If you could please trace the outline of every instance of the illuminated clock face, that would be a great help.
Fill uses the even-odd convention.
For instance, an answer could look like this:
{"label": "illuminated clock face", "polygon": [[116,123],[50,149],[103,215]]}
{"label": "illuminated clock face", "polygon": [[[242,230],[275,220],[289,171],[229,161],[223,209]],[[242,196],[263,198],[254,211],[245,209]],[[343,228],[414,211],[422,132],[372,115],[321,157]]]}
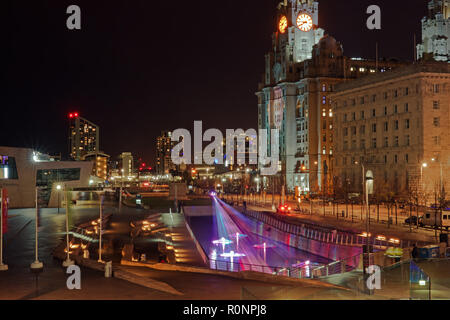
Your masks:
{"label": "illuminated clock face", "polygon": [[288,26],[288,24],[286,16],[282,16],[279,23],[279,29],[280,33],[284,34],[285,33]]}
{"label": "illuminated clock face", "polygon": [[313,21],[311,16],[305,13],[302,13],[298,15],[297,20],[297,27],[302,31],[307,32],[311,30],[313,26]]}

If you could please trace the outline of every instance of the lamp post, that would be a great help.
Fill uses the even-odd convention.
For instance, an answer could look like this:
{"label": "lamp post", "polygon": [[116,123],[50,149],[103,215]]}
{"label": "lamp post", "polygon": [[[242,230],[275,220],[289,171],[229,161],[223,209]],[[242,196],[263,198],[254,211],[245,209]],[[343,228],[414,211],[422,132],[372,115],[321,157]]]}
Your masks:
{"label": "lamp post", "polygon": [[3,210],[5,210],[7,209],[3,207],[3,205],[5,202],[3,198],[4,194],[3,192],[3,188],[0,188],[0,271],[6,271],[8,270],[8,266],[7,264],[3,264]]}
{"label": "lamp post", "polygon": [[[430,159],[434,162],[438,162],[440,167],[440,173],[439,192],[439,203],[441,219],[440,218],[440,222],[441,220],[440,227],[442,233],[442,218],[443,202],[441,201],[445,200],[443,197],[443,177],[442,162],[439,160],[435,158]],[[437,201],[435,201],[435,206],[437,203]],[[436,221],[436,216],[435,218],[435,223]],[[437,213],[437,212],[436,212],[435,217]],[[436,210],[437,211],[437,207]]]}
{"label": "lamp post", "polygon": [[121,182],[119,198],[119,213],[121,212],[122,206],[122,200],[123,184],[123,177],[124,169],[121,169]]}
{"label": "lamp post", "polygon": [[100,224],[99,231],[99,257],[98,262],[103,263],[105,262],[102,259],[102,241],[103,223],[103,208],[104,196],[102,193],[100,201],[100,221],[99,226]]}
{"label": "lamp post", "polygon": [[422,163],[420,169],[421,167],[421,175],[420,182],[420,186],[422,193],[424,196],[425,206],[426,204],[426,200],[424,184],[423,179],[423,168],[425,168],[429,165],[426,163]]}
{"label": "lamp post", "polygon": [[43,263],[38,260],[38,220],[39,212],[38,195],[39,189],[40,188],[36,187],[35,193],[35,204],[36,208],[35,223],[35,261],[31,264],[30,268],[33,270],[38,270],[43,268]]}
{"label": "lamp post", "polygon": [[56,187],[57,191],[58,201],[58,215],[60,212],[60,195],[61,185],[58,184]]}
{"label": "lamp post", "polygon": [[69,225],[68,218],[69,210],[69,206],[68,202],[69,200],[67,187],[65,186],[64,185],[65,197],[66,219],[66,246],[67,254],[66,259],[67,260],[63,261],[63,267],[69,267],[70,265],[74,265],[74,261],[72,260],[70,260],[70,253],[69,234]]}

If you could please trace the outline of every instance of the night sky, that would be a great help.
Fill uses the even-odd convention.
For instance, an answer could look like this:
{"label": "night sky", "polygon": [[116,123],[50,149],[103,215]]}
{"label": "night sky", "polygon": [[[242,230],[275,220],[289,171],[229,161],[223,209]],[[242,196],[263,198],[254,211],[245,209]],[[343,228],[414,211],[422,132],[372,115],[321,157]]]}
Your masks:
{"label": "night sky", "polygon": [[[2,70],[0,136],[0,146],[33,147],[43,152],[67,154],[68,112],[78,111],[82,116],[99,125],[101,130],[100,149],[113,156],[128,151],[154,163],[156,136],[163,130],[181,128],[193,129],[193,120],[203,120],[204,128],[257,128],[257,100],[254,94],[264,71],[264,56],[271,46],[271,35],[275,28],[276,6],[281,0],[168,1],[138,0],[120,1],[80,0],[66,0],[38,1],[2,0],[0,6],[5,18],[1,21],[7,38],[2,38]],[[394,57],[413,60],[413,34],[420,40],[421,18],[427,14],[427,0],[320,0],[319,26],[342,43],[346,56],[375,58],[375,42],[379,41],[380,57]],[[382,8],[382,31],[369,31],[366,27],[366,8],[373,3]],[[66,8],[72,4],[80,5],[82,12],[82,31],[69,31],[66,27]]]}

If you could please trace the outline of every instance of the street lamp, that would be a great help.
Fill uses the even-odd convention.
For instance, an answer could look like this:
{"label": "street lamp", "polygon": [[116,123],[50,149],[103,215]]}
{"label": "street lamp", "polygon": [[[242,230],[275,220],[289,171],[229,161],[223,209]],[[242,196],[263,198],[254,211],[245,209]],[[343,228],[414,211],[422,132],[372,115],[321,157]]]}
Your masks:
{"label": "street lamp", "polygon": [[439,160],[435,158],[431,158],[432,162],[438,162],[440,167],[440,192],[442,192],[443,184],[443,175],[442,162]]}
{"label": "street lamp", "polygon": [[423,168],[425,168],[429,165],[426,163],[422,163],[420,169],[421,167],[421,175],[420,182],[422,193],[424,192],[423,174]]}
{"label": "street lamp", "polygon": [[58,211],[56,212],[60,213],[60,195],[61,185],[58,184],[56,187],[57,191],[58,199]]}

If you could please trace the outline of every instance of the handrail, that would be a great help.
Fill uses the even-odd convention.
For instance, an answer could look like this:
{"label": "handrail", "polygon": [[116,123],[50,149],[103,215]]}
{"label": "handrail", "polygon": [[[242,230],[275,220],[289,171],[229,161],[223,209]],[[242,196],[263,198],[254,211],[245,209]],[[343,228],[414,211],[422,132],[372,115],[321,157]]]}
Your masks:
{"label": "handrail", "polygon": [[[334,233],[331,231],[325,231],[321,230],[329,228],[310,228],[297,225],[278,219],[277,217],[269,216],[263,212],[248,210],[241,213],[271,226],[278,230],[306,238],[329,243],[329,242],[341,245],[359,246],[366,244],[366,237],[361,235],[348,232],[342,232],[338,231]],[[412,243],[423,244],[430,244],[420,241],[412,241],[410,240],[406,241],[400,240],[396,242],[388,240],[381,240],[374,237],[370,237],[370,244],[375,246],[388,247],[397,247],[407,248],[412,246]],[[328,235],[333,235],[325,240],[323,234]],[[317,239],[317,231],[319,234],[319,239]]]}

